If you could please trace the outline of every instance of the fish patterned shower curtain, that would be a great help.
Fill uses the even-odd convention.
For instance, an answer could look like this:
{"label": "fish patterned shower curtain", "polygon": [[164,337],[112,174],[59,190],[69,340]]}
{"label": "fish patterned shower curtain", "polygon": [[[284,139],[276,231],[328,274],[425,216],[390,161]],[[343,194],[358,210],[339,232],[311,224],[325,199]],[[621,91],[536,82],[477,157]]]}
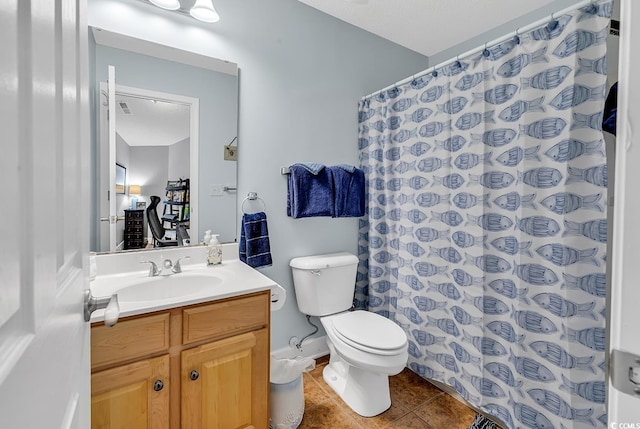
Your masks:
{"label": "fish patterned shower curtain", "polygon": [[452,63],[408,83],[362,101],[359,107],[361,165],[368,179],[368,215],[360,222],[359,243],[360,264],[356,288],[356,305],[388,317],[404,328],[409,340],[409,367],[421,376],[447,384],[469,402],[501,420],[508,428],[605,428],[605,297],[607,170],[601,123],[606,90],[606,41],[612,2],[596,3],[554,19],[549,24]]}

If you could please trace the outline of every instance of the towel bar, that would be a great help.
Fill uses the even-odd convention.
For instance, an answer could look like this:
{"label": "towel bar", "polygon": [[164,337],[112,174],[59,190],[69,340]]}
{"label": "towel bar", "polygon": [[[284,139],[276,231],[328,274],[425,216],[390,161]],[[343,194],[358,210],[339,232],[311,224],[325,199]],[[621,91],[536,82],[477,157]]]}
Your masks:
{"label": "towel bar", "polygon": [[281,175],[286,175],[290,174],[290,168],[288,167],[281,167],[280,170]]}
{"label": "towel bar", "polygon": [[260,200],[262,203],[264,207],[264,211],[266,211],[266,204],[262,198],[258,197],[258,194],[255,192],[249,192],[245,198],[243,200],[241,204],[241,211],[246,214],[245,210],[244,209],[244,204],[248,201]]}

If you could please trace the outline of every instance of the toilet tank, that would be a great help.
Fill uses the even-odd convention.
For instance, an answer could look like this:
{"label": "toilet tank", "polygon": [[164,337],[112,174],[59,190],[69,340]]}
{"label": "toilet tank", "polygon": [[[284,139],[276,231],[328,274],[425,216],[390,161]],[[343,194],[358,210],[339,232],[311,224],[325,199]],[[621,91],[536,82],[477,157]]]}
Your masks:
{"label": "toilet tank", "polygon": [[345,252],[328,254],[293,258],[289,264],[292,268],[295,292],[299,310],[304,314],[314,316],[324,316],[347,310],[353,305],[358,259],[355,255]]}

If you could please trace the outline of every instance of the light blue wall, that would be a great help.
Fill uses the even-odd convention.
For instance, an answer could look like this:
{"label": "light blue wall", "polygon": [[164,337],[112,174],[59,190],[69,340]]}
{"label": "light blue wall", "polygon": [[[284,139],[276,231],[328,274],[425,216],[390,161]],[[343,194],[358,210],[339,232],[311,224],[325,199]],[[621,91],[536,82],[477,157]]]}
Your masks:
{"label": "light blue wall", "polygon": [[[274,265],[261,271],[288,290],[289,299],[284,309],[272,315],[272,349],[285,348],[291,336],[303,337],[311,330],[296,305],[289,262],[292,257],[337,251],[357,252],[357,219],[291,219],[286,216],[286,177],[279,174],[280,167],[303,161],[317,161],[329,165],[339,163],[358,164],[357,129],[357,102],[365,95],[423,69],[428,65],[427,58],[319,12],[295,0],[216,0],[215,7],[223,19],[214,25],[199,24],[190,18],[162,11],[134,0],[89,0],[89,24],[120,33],[235,62],[240,67],[239,136],[239,204],[248,191],[255,191],[265,201]],[[261,209],[262,205],[251,206],[247,202],[246,209]]]}
{"label": "light blue wall", "polygon": [[228,186],[235,186],[237,163],[223,160],[223,146],[229,143],[237,134],[238,96],[238,80],[235,76],[130,52],[124,50],[93,44],[94,69],[96,86],[107,80],[107,65],[114,65],[116,69],[116,83],[121,85],[191,97],[199,99],[200,117],[200,135],[198,173],[198,179],[200,184],[198,201],[199,207],[199,231],[193,232],[194,239],[201,238],[205,230],[210,229],[219,234],[222,242],[233,242],[236,238],[236,226],[235,211],[223,209],[227,206],[235,204],[235,195],[227,193],[222,196],[208,196],[209,184],[219,183]]}

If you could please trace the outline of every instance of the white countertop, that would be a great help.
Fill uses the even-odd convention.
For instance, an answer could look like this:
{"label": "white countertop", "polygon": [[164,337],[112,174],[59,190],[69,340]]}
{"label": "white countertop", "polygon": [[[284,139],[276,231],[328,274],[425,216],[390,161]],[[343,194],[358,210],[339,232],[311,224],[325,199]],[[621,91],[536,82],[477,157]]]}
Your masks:
{"label": "white countertop", "polygon": [[[150,291],[148,300],[141,299],[129,300],[119,298],[120,318],[215,300],[267,290],[283,290],[279,285],[261,273],[237,259],[226,260],[220,265],[208,266],[203,262],[197,261],[193,264],[184,264],[182,273],[172,274],[171,276],[150,278],[148,267],[139,264],[140,255],[139,253],[135,265],[128,264],[139,270],[116,273],[111,272],[101,275],[99,267],[97,276],[90,284],[90,288],[94,297],[102,297],[109,296],[129,286],[151,282],[160,282],[166,279],[174,283],[183,280],[187,282],[196,277],[201,281],[208,276],[212,275],[212,284],[202,288],[185,285],[185,295],[176,297],[167,298],[153,296],[153,288],[145,288],[145,291]],[[104,310],[97,310],[91,315],[90,323],[104,321]],[[175,259],[169,252],[163,252],[168,258]],[[159,268],[162,265],[156,261]],[[123,291],[122,296],[126,297]]]}

